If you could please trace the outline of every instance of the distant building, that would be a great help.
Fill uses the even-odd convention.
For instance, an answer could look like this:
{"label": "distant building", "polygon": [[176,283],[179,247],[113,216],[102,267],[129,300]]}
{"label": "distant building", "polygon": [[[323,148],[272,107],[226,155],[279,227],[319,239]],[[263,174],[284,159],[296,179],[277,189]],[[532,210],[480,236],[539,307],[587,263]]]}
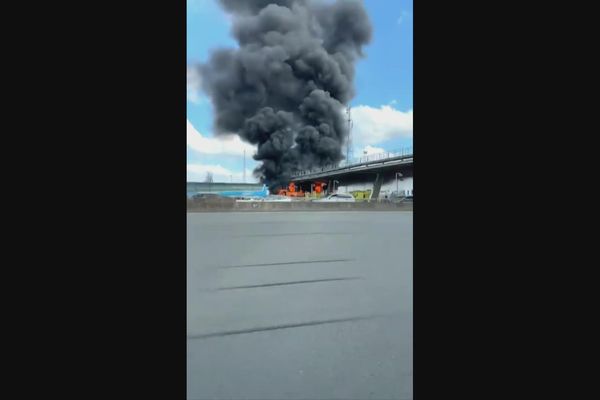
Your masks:
{"label": "distant building", "polygon": [[194,195],[200,193],[214,193],[228,191],[260,191],[263,185],[260,183],[237,183],[215,182],[187,182],[187,197],[190,198]]}

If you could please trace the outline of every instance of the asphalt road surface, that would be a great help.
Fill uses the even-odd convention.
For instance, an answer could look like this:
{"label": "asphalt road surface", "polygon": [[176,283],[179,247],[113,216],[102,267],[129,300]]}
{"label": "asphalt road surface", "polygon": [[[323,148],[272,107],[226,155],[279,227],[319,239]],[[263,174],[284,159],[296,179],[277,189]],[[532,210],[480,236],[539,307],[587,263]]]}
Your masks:
{"label": "asphalt road surface", "polygon": [[413,212],[356,212],[319,212],[187,213],[187,399],[413,399],[412,312]]}

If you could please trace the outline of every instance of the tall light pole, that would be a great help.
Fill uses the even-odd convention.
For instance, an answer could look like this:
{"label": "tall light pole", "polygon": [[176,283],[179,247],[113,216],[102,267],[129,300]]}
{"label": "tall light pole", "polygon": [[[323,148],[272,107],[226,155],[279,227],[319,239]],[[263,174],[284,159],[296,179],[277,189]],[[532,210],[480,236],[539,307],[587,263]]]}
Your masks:
{"label": "tall light pole", "polygon": [[348,136],[347,140],[346,159],[346,164],[349,164],[350,162],[352,147],[351,132],[353,124],[351,117],[351,108],[349,105],[346,110],[348,119],[347,118]]}

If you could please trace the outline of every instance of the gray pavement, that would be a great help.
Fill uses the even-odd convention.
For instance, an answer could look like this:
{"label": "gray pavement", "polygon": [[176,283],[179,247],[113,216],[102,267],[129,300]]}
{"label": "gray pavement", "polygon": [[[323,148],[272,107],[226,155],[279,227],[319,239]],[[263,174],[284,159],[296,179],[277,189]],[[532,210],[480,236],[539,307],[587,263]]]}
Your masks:
{"label": "gray pavement", "polygon": [[341,212],[188,213],[187,220],[187,375],[188,399],[412,399],[412,246],[413,212]]}

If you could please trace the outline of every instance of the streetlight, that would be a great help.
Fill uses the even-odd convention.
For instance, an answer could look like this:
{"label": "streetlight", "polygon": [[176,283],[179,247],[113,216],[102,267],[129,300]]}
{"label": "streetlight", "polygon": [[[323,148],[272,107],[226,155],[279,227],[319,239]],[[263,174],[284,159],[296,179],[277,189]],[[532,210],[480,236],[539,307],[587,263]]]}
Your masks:
{"label": "streetlight", "polygon": [[395,176],[396,178],[396,186],[397,184],[396,196],[400,197],[399,196],[399,190],[398,181],[398,177],[402,178],[402,173],[398,172],[397,172]]}

